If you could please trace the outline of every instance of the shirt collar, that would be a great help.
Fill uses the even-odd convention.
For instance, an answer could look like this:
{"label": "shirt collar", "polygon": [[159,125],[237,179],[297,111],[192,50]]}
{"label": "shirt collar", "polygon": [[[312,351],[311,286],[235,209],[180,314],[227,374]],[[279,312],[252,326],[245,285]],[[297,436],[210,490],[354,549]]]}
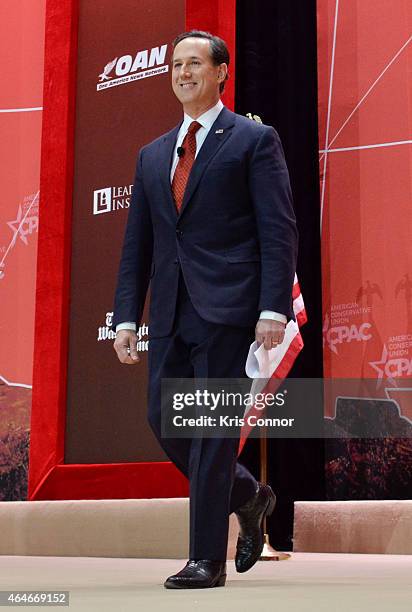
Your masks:
{"label": "shirt collar", "polygon": [[[197,122],[208,131],[209,131],[211,127],[217,118],[224,106],[220,98],[214,107],[211,108],[196,119]],[[194,120],[193,118],[188,115],[189,114],[184,113],[184,119],[182,127],[183,129],[183,133],[187,131],[190,125]]]}

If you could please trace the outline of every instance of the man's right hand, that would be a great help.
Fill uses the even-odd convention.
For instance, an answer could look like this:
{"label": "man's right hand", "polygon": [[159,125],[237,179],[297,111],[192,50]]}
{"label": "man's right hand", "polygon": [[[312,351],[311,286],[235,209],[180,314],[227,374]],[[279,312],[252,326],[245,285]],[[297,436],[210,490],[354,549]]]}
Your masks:
{"label": "man's right hand", "polygon": [[113,347],[117,354],[119,361],[124,364],[128,364],[132,365],[141,362],[137,352],[137,335],[135,331],[129,330],[119,330],[116,335],[116,338]]}

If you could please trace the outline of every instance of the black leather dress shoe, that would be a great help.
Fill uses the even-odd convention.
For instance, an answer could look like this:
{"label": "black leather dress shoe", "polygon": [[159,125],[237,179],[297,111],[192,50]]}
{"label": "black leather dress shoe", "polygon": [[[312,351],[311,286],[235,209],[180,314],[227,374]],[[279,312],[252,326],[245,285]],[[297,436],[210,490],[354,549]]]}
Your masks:
{"label": "black leather dress shoe", "polygon": [[168,577],[164,584],[165,588],[173,589],[194,588],[207,588],[221,586],[225,586],[226,576],[226,561],[198,560],[189,559],[185,567],[175,575]]}
{"label": "black leather dress shoe", "polygon": [[238,510],[236,512],[239,521],[240,529],[236,551],[235,564],[237,572],[242,573],[250,569],[256,562],[259,558],[262,552],[264,542],[262,530],[262,522],[264,517],[269,515],[273,512],[276,501],[276,497],[269,485],[258,483],[258,489],[255,495]]}

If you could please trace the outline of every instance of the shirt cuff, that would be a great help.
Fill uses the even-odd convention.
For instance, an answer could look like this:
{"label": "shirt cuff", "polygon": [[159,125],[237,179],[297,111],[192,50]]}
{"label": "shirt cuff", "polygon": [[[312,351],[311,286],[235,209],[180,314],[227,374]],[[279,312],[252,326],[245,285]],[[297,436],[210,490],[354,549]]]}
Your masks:
{"label": "shirt cuff", "polygon": [[137,332],[136,331],[137,327],[136,323],[132,322],[124,322],[117,325],[116,326],[116,333],[121,330],[129,330]]}
{"label": "shirt cuff", "polygon": [[284,315],[280,313],[268,310],[264,310],[262,311],[261,311],[259,319],[269,319],[284,323],[285,325],[287,322],[287,317]]}

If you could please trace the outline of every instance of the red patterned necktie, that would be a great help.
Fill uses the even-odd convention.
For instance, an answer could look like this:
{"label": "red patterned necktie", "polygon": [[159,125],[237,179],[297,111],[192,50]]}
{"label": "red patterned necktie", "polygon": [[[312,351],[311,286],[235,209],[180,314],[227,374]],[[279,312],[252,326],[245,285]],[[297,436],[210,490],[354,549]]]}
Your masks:
{"label": "red patterned necktie", "polygon": [[174,197],[177,211],[180,212],[187,183],[195,157],[196,151],[196,133],[199,128],[203,126],[196,121],[193,121],[190,125],[187,133],[181,145],[184,150],[184,154],[180,157],[176,167],[172,182],[172,190]]}

